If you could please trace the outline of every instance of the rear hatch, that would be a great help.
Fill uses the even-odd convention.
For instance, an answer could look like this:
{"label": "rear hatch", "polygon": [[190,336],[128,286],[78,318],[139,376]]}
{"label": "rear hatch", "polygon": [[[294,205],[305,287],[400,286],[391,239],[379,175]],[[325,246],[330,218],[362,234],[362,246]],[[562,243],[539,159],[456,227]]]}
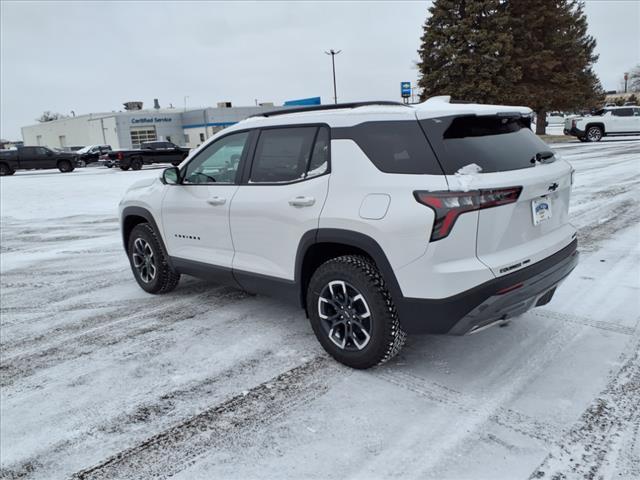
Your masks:
{"label": "rear hatch", "polygon": [[478,221],[476,252],[478,259],[490,268],[495,276],[501,276],[528,266],[549,256],[566,246],[575,238],[575,231],[568,221],[568,213],[571,184],[571,165],[556,156],[531,130],[529,117],[517,112],[478,116],[472,115],[443,117],[420,120],[445,173],[450,191],[476,194],[482,207],[477,211]]}

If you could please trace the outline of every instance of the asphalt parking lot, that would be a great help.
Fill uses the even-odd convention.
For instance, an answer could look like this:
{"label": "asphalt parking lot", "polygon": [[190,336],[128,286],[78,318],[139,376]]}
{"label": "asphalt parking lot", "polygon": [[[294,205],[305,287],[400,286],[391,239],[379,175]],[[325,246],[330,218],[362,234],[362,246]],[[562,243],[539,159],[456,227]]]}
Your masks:
{"label": "asphalt parking lot", "polygon": [[136,180],[160,175],[157,167],[134,172],[87,167],[66,175],[53,171],[20,172],[0,180],[0,304],[0,357],[2,478],[209,478],[418,478],[423,479],[640,478],[640,138],[612,138],[596,144],[569,143],[553,145],[576,169],[570,216],[579,233],[581,262],[550,303],[527,313],[503,328],[493,328],[468,337],[412,336],[400,356],[384,366],[366,371],[353,371],[332,361],[320,348],[303,312],[272,300],[187,277],[167,296],[146,295],[135,283],[121,246],[116,205],[127,186]]}

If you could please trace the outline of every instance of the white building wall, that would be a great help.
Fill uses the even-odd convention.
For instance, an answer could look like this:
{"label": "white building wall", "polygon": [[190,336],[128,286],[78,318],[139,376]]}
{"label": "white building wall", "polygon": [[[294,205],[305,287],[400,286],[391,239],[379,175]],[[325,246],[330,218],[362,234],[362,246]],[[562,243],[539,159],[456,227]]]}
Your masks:
{"label": "white building wall", "polygon": [[[59,148],[63,146],[84,145],[92,144],[89,124],[91,120],[96,118],[96,115],[84,115],[82,116],[74,117],[28,126],[22,128],[22,135],[24,144],[28,146],[34,145],[38,145],[46,146],[50,148]],[[66,144],[61,146],[61,140]],[[99,119],[101,114],[97,114]]]}

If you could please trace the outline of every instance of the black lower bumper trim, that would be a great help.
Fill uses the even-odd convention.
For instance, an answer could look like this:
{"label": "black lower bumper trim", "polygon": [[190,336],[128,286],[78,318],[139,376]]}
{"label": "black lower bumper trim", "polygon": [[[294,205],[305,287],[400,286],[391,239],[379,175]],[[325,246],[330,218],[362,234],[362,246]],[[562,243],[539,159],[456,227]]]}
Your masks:
{"label": "black lower bumper trim", "polygon": [[[402,326],[409,333],[429,333],[440,334],[447,333],[457,335],[469,333],[493,322],[519,315],[536,306],[548,303],[560,282],[574,269],[578,262],[577,238],[569,245],[552,255],[530,266],[487,282],[474,288],[451,297],[440,299],[401,298],[396,304]],[[499,291],[520,285],[504,295]]]}
{"label": "black lower bumper trim", "polygon": [[565,128],[563,131],[564,134],[579,137],[585,137],[586,133],[584,130],[579,129],[575,127],[573,127],[570,129]]}

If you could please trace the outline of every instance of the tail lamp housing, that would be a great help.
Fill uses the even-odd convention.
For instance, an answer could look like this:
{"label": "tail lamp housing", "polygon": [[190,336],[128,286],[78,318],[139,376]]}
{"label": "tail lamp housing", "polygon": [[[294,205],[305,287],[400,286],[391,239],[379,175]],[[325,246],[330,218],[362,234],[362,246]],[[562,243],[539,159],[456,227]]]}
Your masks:
{"label": "tail lamp housing", "polygon": [[431,235],[431,241],[436,241],[447,237],[451,231],[458,217],[464,213],[514,203],[518,200],[522,190],[521,186],[496,189],[487,189],[468,191],[438,191],[434,192],[422,191],[414,191],[414,197],[418,202],[432,209],[436,215]]}

